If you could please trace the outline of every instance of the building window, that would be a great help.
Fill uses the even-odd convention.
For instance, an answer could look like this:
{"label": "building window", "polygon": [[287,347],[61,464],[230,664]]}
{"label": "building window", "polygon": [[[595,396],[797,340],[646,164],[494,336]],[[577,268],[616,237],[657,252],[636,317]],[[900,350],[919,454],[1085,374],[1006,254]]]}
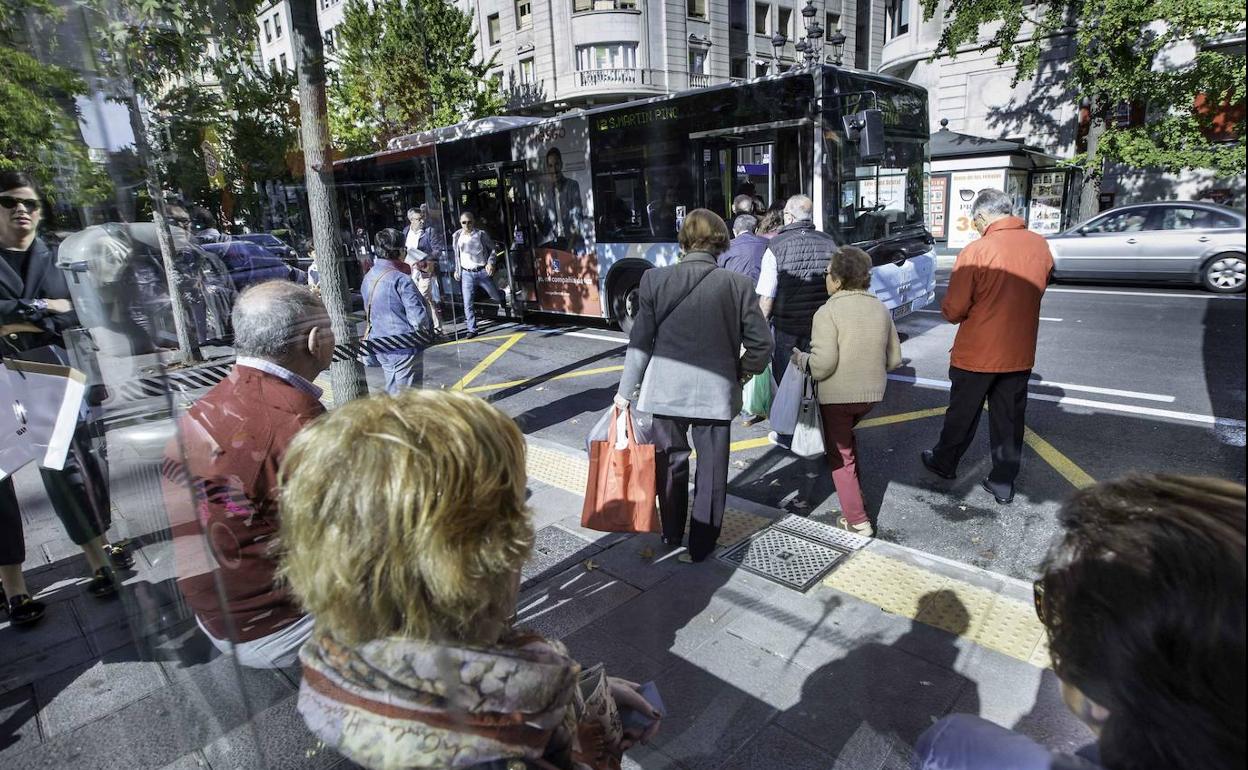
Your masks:
{"label": "building window", "polygon": [[605,43],[601,44],[578,46],[577,51],[577,68],[582,71],[595,70],[628,69],[636,69],[636,43]]}
{"label": "building window", "polygon": [[530,27],[532,23],[532,0],[515,0],[516,29],[520,30],[525,29]]}
{"label": "building window", "polygon": [[264,19],[263,24],[265,39],[266,42],[272,42],[272,38],[271,23],[269,19]]}
{"label": "building window", "polygon": [[269,66],[270,73],[276,74],[277,70],[277,63],[275,58],[270,58],[268,62]]}
{"label": "building window", "polygon": [[688,17],[702,19],[706,18],[706,0],[687,0],[687,13]]}
{"label": "building window", "polygon": [[327,52],[332,52],[334,49],[334,41],[333,30],[332,28],[325,31],[323,35],[324,47]]}
{"label": "building window", "polygon": [[283,32],[282,27],[281,14],[279,13],[273,15],[274,35],[276,39],[281,39]]}
{"label": "building window", "polygon": [[691,49],[689,52],[689,74],[694,75],[706,75],[706,71],[707,51],[700,49]]}
{"label": "building window", "polygon": [[777,31],[784,35],[790,39],[794,38],[793,32],[791,28],[792,22],[792,8],[778,7],[777,12],[778,16],[777,23]]}
{"label": "building window", "polygon": [[531,83],[535,82],[535,76],[534,59],[528,58],[519,61],[518,65],[519,75],[519,81],[522,83]]}
{"label": "building window", "polygon": [[730,61],[730,78],[745,79],[749,77],[748,59],[742,58],[735,58]]}
{"label": "building window", "polygon": [[[637,6],[636,0],[573,0],[573,12],[578,13],[595,10],[635,10]],[[687,0],[690,4],[692,8],[692,0]]]}
{"label": "building window", "polygon": [[871,0],[856,0],[855,29],[853,38],[854,48],[854,68],[861,70],[870,70],[870,49],[871,17],[872,5]]}
{"label": "building window", "polygon": [[500,15],[496,13],[489,16],[487,20],[488,37],[490,45],[498,45],[501,41],[501,26]]}
{"label": "building window", "polygon": [[764,61],[756,61],[754,67],[754,76],[758,78],[764,77],[771,73],[771,63]]}
{"label": "building window", "polygon": [[909,0],[888,0],[886,7],[886,27],[890,39],[906,34],[909,30],[909,24],[910,4]]}
{"label": "building window", "polygon": [[825,16],[825,35],[830,35],[835,30],[840,29],[841,21],[840,13],[827,12]]}
{"label": "building window", "polygon": [[287,57],[285,53],[281,53],[279,57],[280,68],[283,73],[288,71]]}
{"label": "building window", "polygon": [[770,5],[766,3],[755,3],[754,28],[755,33],[759,35],[770,35]]}

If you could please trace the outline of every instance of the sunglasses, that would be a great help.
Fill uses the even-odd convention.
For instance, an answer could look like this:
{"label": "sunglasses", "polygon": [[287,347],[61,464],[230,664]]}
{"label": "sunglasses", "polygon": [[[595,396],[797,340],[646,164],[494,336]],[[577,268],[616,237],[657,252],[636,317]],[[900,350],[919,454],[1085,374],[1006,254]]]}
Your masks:
{"label": "sunglasses", "polygon": [[19,204],[23,206],[25,210],[33,212],[39,210],[40,204],[39,199],[19,198],[11,196],[0,196],[0,206],[10,210],[16,208]]}

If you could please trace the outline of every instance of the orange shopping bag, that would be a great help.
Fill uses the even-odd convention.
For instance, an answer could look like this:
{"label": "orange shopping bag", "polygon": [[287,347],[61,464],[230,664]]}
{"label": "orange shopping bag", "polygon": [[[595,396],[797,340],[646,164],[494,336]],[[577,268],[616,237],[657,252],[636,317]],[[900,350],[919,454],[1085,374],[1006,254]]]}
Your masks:
{"label": "orange shopping bag", "polygon": [[[615,409],[606,441],[591,441],[589,471],[582,514],[582,527],[605,532],[660,532],[661,527],[656,504],[656,470],[654,445],[636,443],[631,410],[624,410],[624,420],[620,420],[620,411]],[[617,434],[622,421],[627,434],[622,437]]]}

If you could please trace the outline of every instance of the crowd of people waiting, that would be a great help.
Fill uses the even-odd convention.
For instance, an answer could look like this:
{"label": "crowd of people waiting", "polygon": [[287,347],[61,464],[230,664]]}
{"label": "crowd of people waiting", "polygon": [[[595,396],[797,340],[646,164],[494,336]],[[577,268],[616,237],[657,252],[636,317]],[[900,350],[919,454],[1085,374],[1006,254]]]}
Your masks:
{"label": "crowd of people waiting", "polygon": [[[232,372],[185,412],[162,467],[181,590],[207,638],[245,667],[270,668],[302,663],[298,708],[309,728],[328,745],[364,767],[574,770],[619,768],[624,751],[656,735],[663,717],[636,685],[576,661],[561,643],[512,626],[522,569],[533,548],[534,531],[526,503],[525,440],[514,421],[485,401],[457,392],[417,389],[409,371],[387,370],[388,391],[325,412],[314,378],[329,366],[336,343],[323,302],[306,286],[278,280],[245,289],[233,307],[235,361]],[[1241,767],[1245,757],[1245,489],[1231,482],[1167,475],[1138,475],[1080,490],[1060,510],[1061,533],[1035,582],[1035,605],[1067,703],[1099,739],[1079,756],[1058,756],[1031,740],[970,715],[953,715],[933,725],[914,746],[919,770],[1079,768]],[[784,224],[770,240],[753,236],[754,214],[738,216],[731,239],[724,220],[704,209],[688,213],[680,233],[681,262],[646,273],[616,403],[653,412],[664,543],[676,548],[686,537],[690,451],[698,450],[687,561],[701,561],[715,548],[726,495],[728,425],[741,410],[741,382],[789,360],[817,381],[830,467],[844,513],[841,526],[861,534],[874,534],[858,486],[853,427],[882,397],[886,371],[902,361],[897,333],[885,307],[869,291],[870,255],[826,241],[811,225],[810,199],[795,195],[784,208]],[[983,485],[1000,504],[1012,498],[1025,400],[1017,394],[1034,357],[1037,308],[1048,276],[1044,258],[1000,193],[986,191],[975,201],[974,220],[983,237],[960,255],[942,311],[961,326],[952,356],[953,390],[945,429],[922,463],[940,476],[952,477],[986,400],[991,406],[993,471]],[[36,235],[41,205],[28,177],[0,176],[0,303],[7,357],[22,357],[55,340],[74,310]],[[88,464],[43,476],[54,508],[94,569],[91,585],[115,588],[113,570],[129,556],[105,543],[107,504],[94,497]],[[11,621],[29,623],[43,612],[21,583],[21,519],[11,485],[0,487],[0,568]],[[412,303],[397,284],[392,290],[415,327],[431,324]],[[401,260],[406,238],[394,230],[377,246]],[[383,263],[364,294],[378,298],[390,271]]]}

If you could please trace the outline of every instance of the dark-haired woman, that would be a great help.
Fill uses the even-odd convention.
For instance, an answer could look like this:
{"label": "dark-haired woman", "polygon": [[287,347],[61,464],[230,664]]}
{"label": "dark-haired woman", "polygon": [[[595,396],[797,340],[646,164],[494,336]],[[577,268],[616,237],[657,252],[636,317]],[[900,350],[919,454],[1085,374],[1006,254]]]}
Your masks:
{"label": "dark-haired woman", "polygon": [[928,729],[916,744],[915,770],[1041,770],[1101,767],[1110,770],[1170,769],[1233,770],[1245,767],[1245,487],[1218,479],[1142,474],[1104,483],[1076,492],[1058,514],[1063,533],[1048,555],[1035,589],[1036,611],[1047,632],[1052,661],[1067,705],[1099,737],[1096,745],[1074,757],[1055,754],[1029,738],[971,715],[948,716]]}
{"label": "dark-haired woman", "polygon": [[889,311],[869,289],[871,264],[870,255],[855,247],[845,245],[832,254],[824,277],[830,299],[814,314],[810,354],[793,349],[792,361],[816,381],[825,442],[825,449],[842,512],[837,522],[840,528],[872,538],[876,530],[867,514],[861,490],[854,426],[885,396],[886,372],[901,364],[900,342]]}
{"label": "dark-haired woman", "polygon": [[[35,349],[50,346],[64,348],[62,332],[77,322],[65,279],[56,264],[56,255],[37,235],[43,209],[35,182],[23,172],[0,173],[0,355],[20,359],[31,357]],[[134,559],[122,549],[108,544],[103,537],[112,520],[106,473],[90,449],[91,440],[84,422],[75,431],[63,471],[40,469],[51,504],[73,542],[81,547],[93,574],[86,590],[97,598],[115,594],[118,584],[112,568],[130,566]],[[43,603],[31,597],[22,573],[25,545],[21,514],[12,478],[0,480],[0,606],[15,626],[36,622],[46,610]]]}
{"label": "dark-haired woman", "polygon": [[638,289],[639,307],[631,333],[624,369],[615,402],[620,408],[635,402],[639,410],[653,414],[659,503],[665,544],[679,546],[687,524],[690,439],[698,457],[688,551],[679,560],[699,562],[715,549],[725,507],[731,420],[742,410],[742,382],[765,369],[771,352],[771,339],[748,276],[717,268],[717,258],[729,245],[728,227],[718,215],[706,209],[696,209],[687,215],[677,237],[683,253],[678,264],[644,272]]}

